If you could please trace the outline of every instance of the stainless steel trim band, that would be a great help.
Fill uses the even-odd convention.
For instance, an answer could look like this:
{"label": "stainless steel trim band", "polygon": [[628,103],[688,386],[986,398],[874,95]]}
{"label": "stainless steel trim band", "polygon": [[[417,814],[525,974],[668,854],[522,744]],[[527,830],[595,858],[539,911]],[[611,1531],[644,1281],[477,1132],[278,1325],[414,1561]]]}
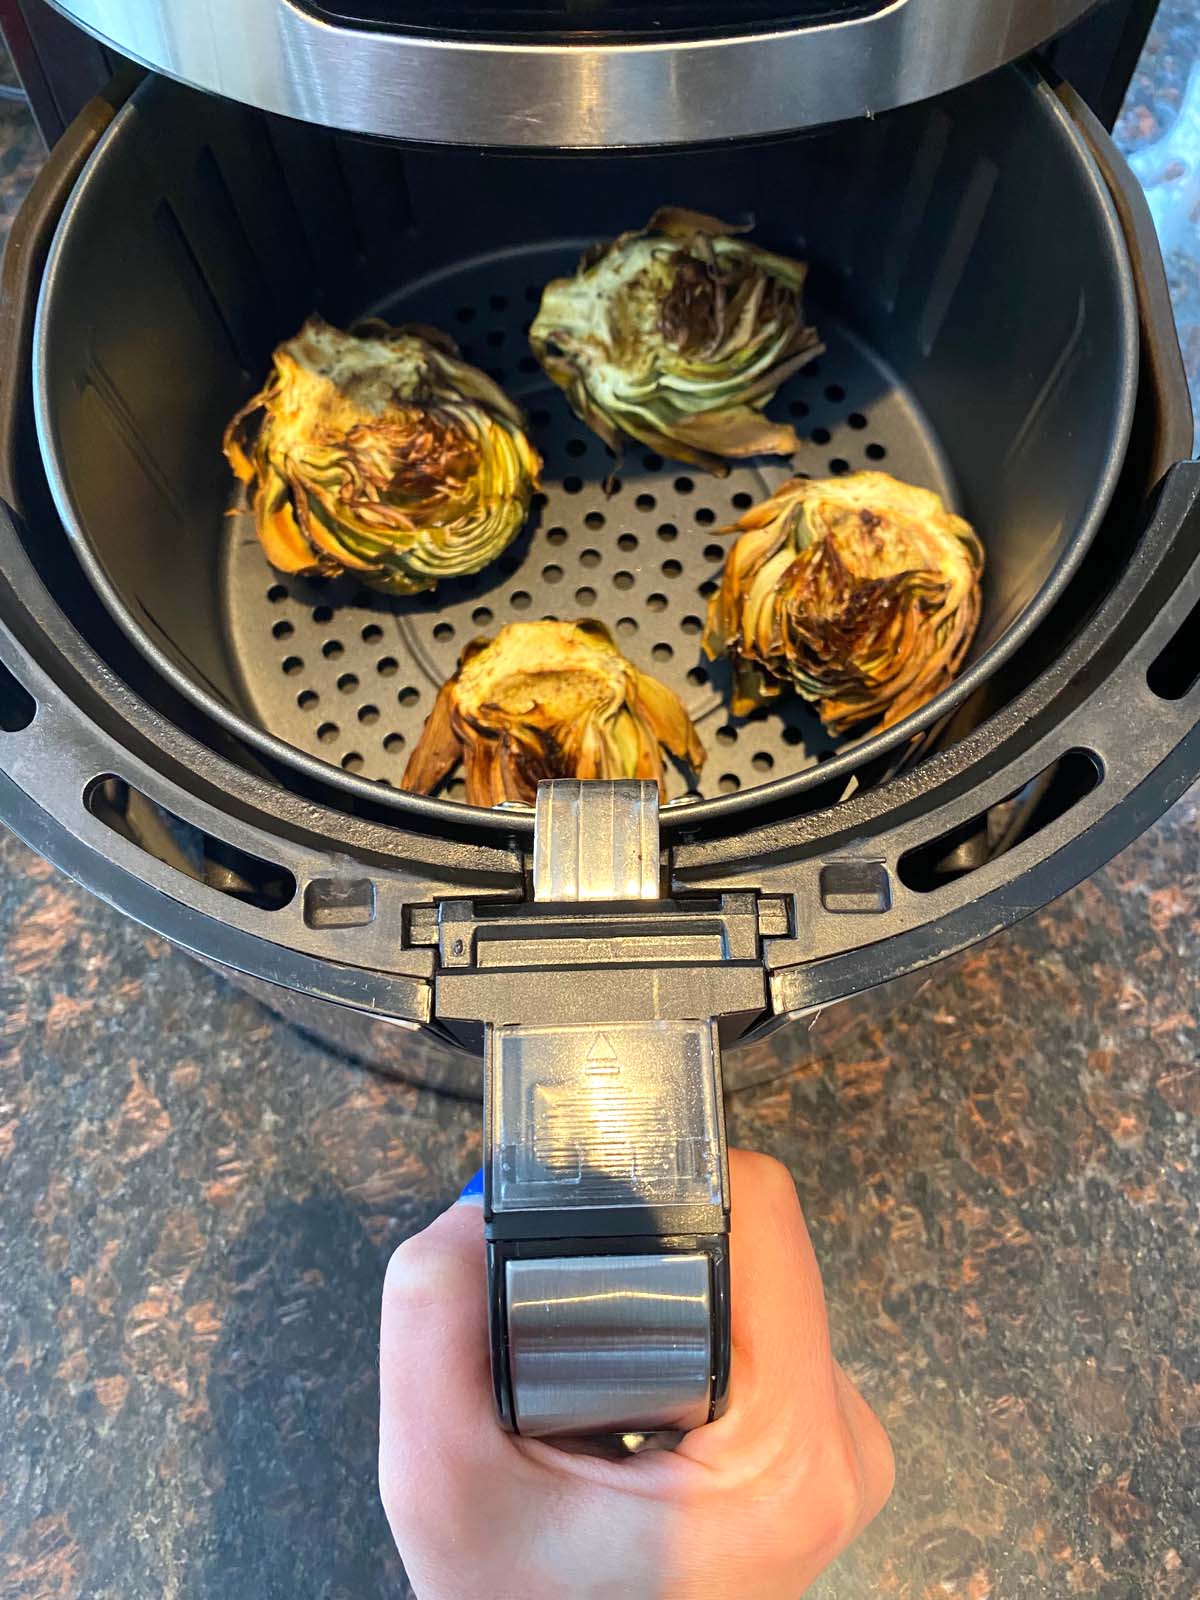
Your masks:
{"label": "stainless steel trim band", "polygon": [[1096,0],[897,0],[880,14],[812,27],[710,39],[621,44],[506,44],[337,27],[284,0],[51,0],[55,7],[99,39],[141,63],[202,89],[290,117],[347,130],[422,142],[510,147],[580,149],[681,144],[763,135],[869,114],[933,96],[1026,53],[1082,16]]}

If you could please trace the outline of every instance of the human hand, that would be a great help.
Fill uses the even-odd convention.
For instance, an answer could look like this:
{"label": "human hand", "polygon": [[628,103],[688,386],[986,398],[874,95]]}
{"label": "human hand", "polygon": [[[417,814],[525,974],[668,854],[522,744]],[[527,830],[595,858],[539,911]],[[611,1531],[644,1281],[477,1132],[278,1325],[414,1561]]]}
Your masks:
{"label": "human hand", "polygon": [[483,1228],[478,1200],[459,1202],[396,1251],[386,1275],[381,1326],[380,1486],[385,1511],[412,1585],[421,1600],[795,1600],[884,1506],[893,1482],[892,1454],[884,1429],[832,1356],[820,1274],[789,1173],[768,1156],[730,1151],[732,1358],[729,1407],[724,1416],[686,1435],[674,1452],[649,1452],[616,1461],[504,1433],[495,1418],[488,1349]]}

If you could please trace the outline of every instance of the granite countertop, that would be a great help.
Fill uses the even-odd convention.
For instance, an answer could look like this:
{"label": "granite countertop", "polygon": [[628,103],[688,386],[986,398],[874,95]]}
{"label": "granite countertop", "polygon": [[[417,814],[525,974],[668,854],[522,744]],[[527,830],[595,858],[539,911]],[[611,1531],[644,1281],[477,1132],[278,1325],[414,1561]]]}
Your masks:
{"label": "granite countertop", "polygon": [[[0,839],[0,1598],[5,1599],[353,1600],[408,1592],[375,1495],[376,1317],[382,1270],[393,1246],[448,1202],[480,1160],[478,1107],[378,1077],[330,1053],[209,972],[96,902],[7,835]],[[775,1153],[794,1172],[824,1268],[837,1351],[891,1430],[899,1472],[888,1511],[815,1591],[823,1600],[865,1597],[1194,1597],[1200,1588],[1200,788],[1134,846],[1056,906],[934,976],[910,1007],[850,1034],[824,1062],[730,1099],[731,1139]],[[1167,0],[1121,129],[1125,148],[1149,150],[1169,131],[1197,54],[1192,5]],[[0,220],[7,218],[37,163],[37,142],[19,109],[0,108]],[[1171,271],[1193,367],[1200,366],[1185,237]]]}

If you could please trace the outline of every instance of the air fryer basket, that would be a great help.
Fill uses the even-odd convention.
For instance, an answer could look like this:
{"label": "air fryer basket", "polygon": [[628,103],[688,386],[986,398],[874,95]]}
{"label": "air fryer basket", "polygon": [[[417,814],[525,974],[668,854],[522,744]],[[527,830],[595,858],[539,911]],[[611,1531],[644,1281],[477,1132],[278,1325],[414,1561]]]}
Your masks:
{"label": "air fryer basket", "polygon": [[[480,1015],[458,989],[500,981],[519,1012],[529,978],[519,963],[472,974],[446,971],[428,938],[438,909],[524,916],[532,818],[401,796],[320,762],[274,762],[197,709],[110,620],[64,537],[38,451],[33,374],[34,312],[59,222],[124,91],[115,82],[112,97],[93,101],[55,149],[18,218],[0,269],[0,327],[9,359],[0,372],[0,817],[42,854],[117,907],[283,1005],[306,1025],[393,1070],[478,1093],[479,1061],[396,1048],[416,1028],[478,1048],[478,1032],[453,1019]],[[797,1019],[817,1041],[830,1018],[919,982],[922,969],[1026,915],[1097,867],[1162,812],[1200,771],[1200,464],[1189,462],[1191,414],[1160,257],[1142,196],[1103,132],[1064,87],[1056,91],[1115,194],[1137,294],[1142,356],[1133,424],[1120,480],[1094,544],[1044,623],[960,708],[936,751],[895,778],[851,750],[810,774],[663,813],[664,915],[730,891],[759,905],[763,1011],[732,1020],[726,1045],[750,1029]],[[149,178],[180,162],[170,117],[158,120],[159,144],[129,135],[149,92],[119,126],[130,158],[108,174],[113,205],[132,204]],[[95,355],[131,389],[140,364],[152,375],[162,355],[141,336],[147,274],[131,250],[129,316]],[[604,981],[590,968],[556,990],[566,1005],[634,1005],[644,972]],[[224,112],[179,95],[178,135],[205,171],[203,128]],[[938,160],[956,161],[955,146],[945,141],[936,160],[923,145],[895,159],[897,181],[929,189]],[[310,224],[311,252],[350,271],[359,257],[345,232]],[[730,1082],[775,1071],[791,1057],[764,1041],[761,1062],[739,1052]],[[345,172],[378,160],[393,204],[395,162],[365,146],[344,148]],[[199,205],[185,216],[199,259],[215,259]],[[213,352],[197,341],[194,372],[172,374],[175,384],[209,378]],[[64,259],[60,235],[55,270],[87,288],[90,262]],[[1066,381],[1080,340],[1068,338],[1055,371]],[[228,325],[252,334],[253,318],[231,302]],[[707,997],[724,975],[720,964],[697,975]],[[304,134],[316,193],[321,147]],[[169,384],[155,380],[163,406],[181,403]],[[257,148],[252,120],[243,128],[248,162]],[[450,216],[444,225],[465,237],[470,221]],[[350,308],[372,301],[365,277]],[[213,336],[227,335],[209,300]],[[114,489],[129,493],[114,459]],[[272,129],[282,148],[295,130]]]}
{"label": "air fryer basket", "polygon": [[[920,715],[854,750],[863,763],[937,721],[1001,664],[1046,614],[1092,540],[1123,464],[1137,382],[1137,318],[1129,262],[1108,193],[1069,117],[1036,74],[1013,68],[931,104],[759,148],[576,160],[395,149],[277,121],[150,79],[119,116],[88,165],[58,229],[40,301],[35,351],[39,433],[57,505],[83,564],[121,626],[176,687],[247,743],[280,760],[362,794],[368,781],[395,785],[438,688],[467,640],[517,618],[589,615],[605,619],[630,657],[680,692],[711,754],[698,791],[709,800],[771,782],[812,790],[832,749],[815,716],[794,698],[741,723],[728,718],[725,668],[704,661],[698,643],[705,606],[729,544],[715,532],[795,470],[818,475],[875,466],[937,489],[977,524],[989,553],[983,621],[968,671]],[[273,574],[234,499],[219,445],[224,422],[262,377],[273,345],[314,309],[343,324],[365,313],[444,326],[526,406],[547,465],[545,495],[529,528],[492,568],[407,602],[372,596],[348,580],[313,582]],[[613,462],[535,366],[524,335],[543,282],[569,269],[585,243],[636,224],[668,200],[758,222],[756,237],[813,261],[810,309],[828,352],[782,391],[772,410],[795,420],[805,442],[794,462],[755,460],[720,481],[630,447],[605,493]]]}

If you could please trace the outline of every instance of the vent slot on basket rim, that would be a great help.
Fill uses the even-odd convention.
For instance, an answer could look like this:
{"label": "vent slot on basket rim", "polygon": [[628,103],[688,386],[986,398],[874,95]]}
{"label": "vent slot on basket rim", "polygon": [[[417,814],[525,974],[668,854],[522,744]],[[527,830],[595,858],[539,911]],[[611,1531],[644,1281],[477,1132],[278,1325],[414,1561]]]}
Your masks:
{"label": "vent slot on basket rim", "polygon": [[113,832],[165,866],[228,897],[268,912],[283,909],[294,900],[298,886],[294,875],[283,866],[262,859],[186,821],[117,775],[105,774],[91,780],[84,793],[84,804],[89,814]]}
{"label": "vent slot on basket rim", "polygon": [[1063,818],[1102,783],[1105,770],[1101,758],[1089,749],[1071,749],[1008,797],[953,829],[902,854],[896,866],[899,879],[905,887],[919,894],[930,893],[983,867]]}
{"label": "vent slot on basket rim", "polygon": [[0,731],[8,733],[18,733],[29,727],[37,714],[37,701],[4,663],[0,660]]}

